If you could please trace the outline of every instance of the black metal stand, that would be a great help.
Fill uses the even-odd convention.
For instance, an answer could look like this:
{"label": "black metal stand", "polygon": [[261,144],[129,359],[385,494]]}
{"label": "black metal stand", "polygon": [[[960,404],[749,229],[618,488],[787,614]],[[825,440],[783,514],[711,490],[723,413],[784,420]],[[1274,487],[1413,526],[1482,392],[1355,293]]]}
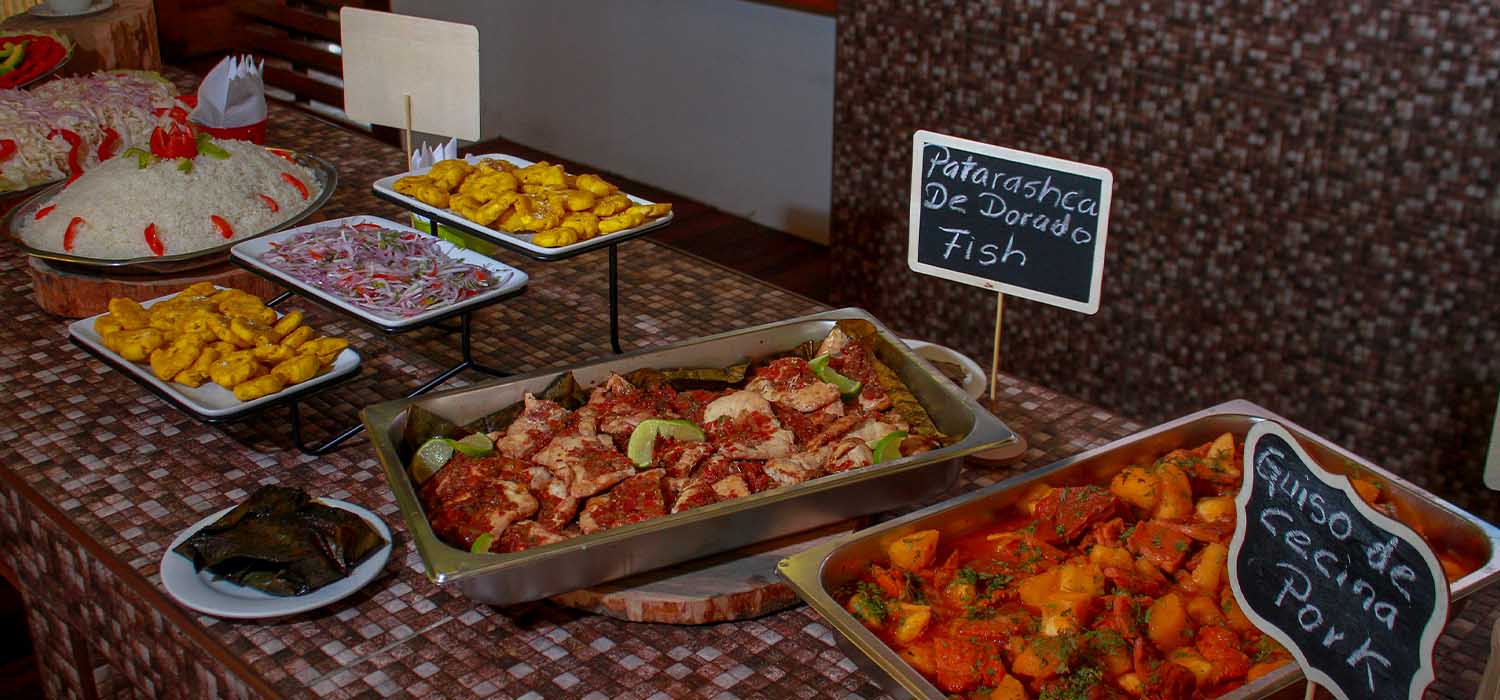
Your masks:
{"label": "black metal stand", "polygon": [[[456,364],[445,369],[416,389],[407,394],[407,398],[412,398],[432,391],[464,370],[472,370],[493,377],[510,376],[509,372],[491,367],[474,359],[472,352],[472,311],[466,311],[459,315],[458,328],[440,325],[436,327],[451,332],[456,329],[460,335],[461,360]],[[314,456],[324,455],[336,449],[343,443],[364,430],[363,423],[356,423],[318,445],[310,445],[304,441],[300,398],[289,402],[291,425],[291,435],[294,443],[303,453]],[[285,292],[269,301],[267,306],[278,304],[291,296],[291,292]]]}
{"label": "black metal stand", "polygon": [[[618,241],[608,244],[608,293],[610,338],[611,348],[614,353],[619,354],[623,352],[619,331],[618,258]],[[542,262],[565,259],[565,257],[555,258],[541,257],[530,251],[510,245],[500,245]],[[434,215],[427,215],[432,235],[437,236],[440,224],[439,219]],[[404,206],[399,200],[390,200]],[[415,216],[417,210],[411,210]],[[486,239],[493,243],[497,241]],[[463,229],[471,233],[468,229]]]}
{"label": "black metal stand", "polygon": [[610,335],[612,349],[615,354],[623,353],[619,335],[618,288],[618,262],[617,245],[611,244],[608,248],[608,263]]}

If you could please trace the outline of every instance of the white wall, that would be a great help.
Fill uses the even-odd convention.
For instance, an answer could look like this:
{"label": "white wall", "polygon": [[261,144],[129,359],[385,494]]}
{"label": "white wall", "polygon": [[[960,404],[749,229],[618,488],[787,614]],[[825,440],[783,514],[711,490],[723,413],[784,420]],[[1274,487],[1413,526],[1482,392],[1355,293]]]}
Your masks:
{"label": "white wall", "polygon": [[834,19],[742,0],[595,0],[588,2],[421,0],[393,0],[395,12],[474,24],[479,28],[481,48],[482,125],[485,138],[500,136],[684,195],[772,227],[826,243],[829,219],[835,30]]}

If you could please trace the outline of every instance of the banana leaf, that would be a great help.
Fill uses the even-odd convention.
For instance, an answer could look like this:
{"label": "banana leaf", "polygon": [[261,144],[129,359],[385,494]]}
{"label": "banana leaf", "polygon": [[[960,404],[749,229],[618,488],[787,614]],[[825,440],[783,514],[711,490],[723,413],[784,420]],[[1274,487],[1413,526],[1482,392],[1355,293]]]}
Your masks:
{"label": "banana leaf", "polygon": [[263,487],[229,513],[184,541],[174,552],[192,561],[196,571],[209,570],[215,577],[275,595],[292,596],[308,593],[344,577],[386,542],[383,537],[358,515],[313,501],[298,489]]}
{"label": "banana leaf", "polygon": [[744,380],[750,367],[749,363],[740,363],[722,368],[677,368],[660,370],[648,368],[637,369],[622,376],[633,385],[645,391],[665,383],[677,391],[700,390],[718,391],[737,385]]}
{"label": "banana leaf", "polygon": [[877,332],[873,324],[867,321],[847,319],[838,321],[836,326],[868,351],[880,386],[892,399],[892,407],[909,425],[911,434],[935,439],[942,444],[951,444],[953,439],[939,431],[924,408],[892,368],[881,360],[875,349],[879,347]]}
{"label": "banana leaf", "polygon": [[[575,410],[587,403],[587,393],[578,383],[571,371],[556,376],[537,398],[555,402],[568,411]],[[511,404],[497,411],[469,423],[463,428],[468,432],[488,433],[497,431],[502,432],[524,411],[524,400]],[[444,435],[448,437],[457,437],[450,435]]]}
{"label": "banana leaf", "polygon": [[402,440],[399,451],[404,462],[409,462],[416,451],[428,440],[434,437],[445,437],[460,439],[474,431],[465,428],[424,408],[419,404],[413,404],[406,410],[406,420],[403,430]]}

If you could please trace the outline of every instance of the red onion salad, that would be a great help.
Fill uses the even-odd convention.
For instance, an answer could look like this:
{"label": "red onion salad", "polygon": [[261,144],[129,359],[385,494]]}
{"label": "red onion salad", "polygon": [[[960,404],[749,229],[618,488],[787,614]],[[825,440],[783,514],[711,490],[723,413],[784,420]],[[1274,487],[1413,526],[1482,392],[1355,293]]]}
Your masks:
{"label": "red onion salad", "polygon": [[260,256],[262,262],[335,297],[385,317],[406,318],[467,299],[491,287],[506,283],[510,270],[498,275],[480,266],[452,258],[442,251],[436,238],[427,235],[389,229],[373,224],[345,224],[309,230],[270,244],[270,250]]}

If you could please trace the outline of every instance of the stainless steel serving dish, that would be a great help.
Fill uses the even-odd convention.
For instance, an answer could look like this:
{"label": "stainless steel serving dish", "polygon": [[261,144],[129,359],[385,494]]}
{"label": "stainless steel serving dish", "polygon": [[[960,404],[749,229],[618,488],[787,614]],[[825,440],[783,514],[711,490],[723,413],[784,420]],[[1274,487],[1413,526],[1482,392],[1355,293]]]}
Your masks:
{"label": "stainless steel serving dish", "polygon": [[[1151,460],[1175,448],[1201,445],[1228,431],[1242,439],[1259,421],[1273,420],[1286,427],[1317,462],[1331,472],[1346,474],[1355,471],[1384,485],[1403,522],[1416,527],[1438,551],[1456,554],[1463,561],[1479,564],[1479,568],[1452,584],[1452,601],[1456,603],[1500,578],[1500,530],[1426,491],[1251,402],[1240,400],[1224,403],[1141,432],[1053,464],[810,549],[780,562],[779,571],[793,589],[839,633],[837,640],[846,653],[880,685],[895,696],[939,700],[947,697],[839,605],[831,594],[858,576],[870,561],[884,561],[886,544],[917,530],[937,529],[947,538],[965,534],[991,522],[993,514],[1006,512],[1032,484],[1079,485],[1106,481],[1129,464]],[[1302,670],[1293,662],[1221,698],[1233,700],[1301,695]]]}
{"label": "stainless steel serving dish", "polygon": [[[965,455],[1004,445],[1017,439],[1008,428],[898,340],[896,336],[862,309],[842,309],[641,351],[571,367],[547,370],[419,398],[388,402],[366,408],[361,415],[430,579],[441,584],[456,584],[463,594],[484,604],[503,605],[529,601],[903,505],[940,494],[955,482]],[[637,368],[722,367],[823,339],[840,319],[868,320],[878,329],[876,354],[901,377],[944,433],[962,438],[955,444],[930,452],[809,481],[512,554],[473,554],[442,542],[431,529],[400,449],[407,410],[414,404],[461,425],[522,400],[524,392],[540,393],[559,373],[570,370],[584,387],[599,385],[611,371],[623,373]]]}

